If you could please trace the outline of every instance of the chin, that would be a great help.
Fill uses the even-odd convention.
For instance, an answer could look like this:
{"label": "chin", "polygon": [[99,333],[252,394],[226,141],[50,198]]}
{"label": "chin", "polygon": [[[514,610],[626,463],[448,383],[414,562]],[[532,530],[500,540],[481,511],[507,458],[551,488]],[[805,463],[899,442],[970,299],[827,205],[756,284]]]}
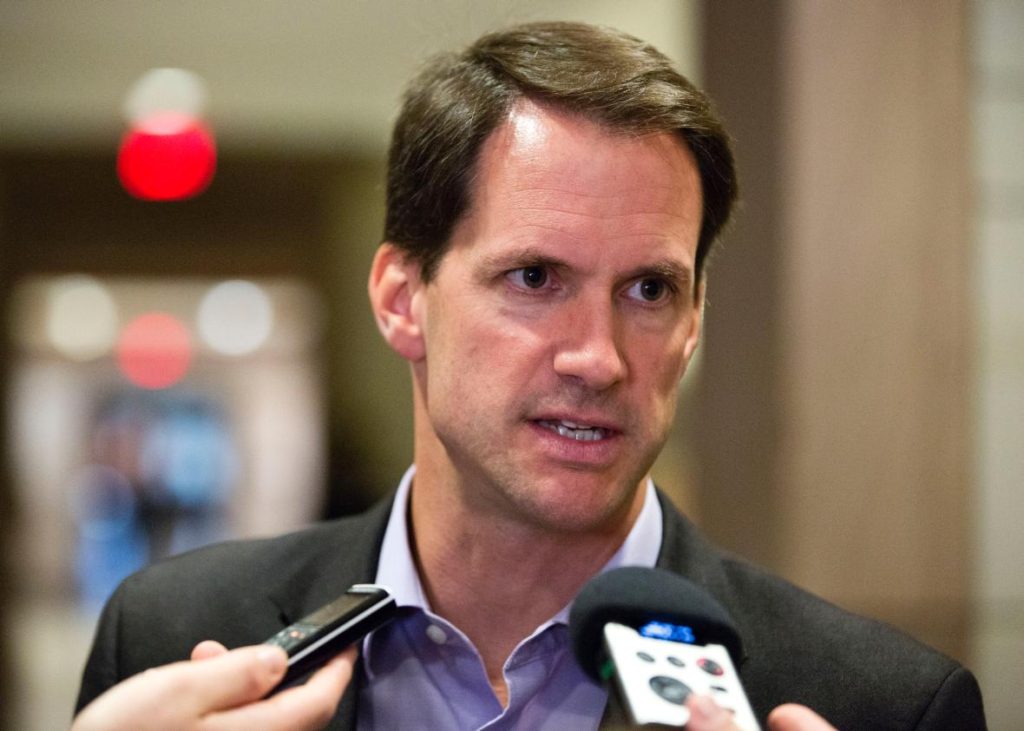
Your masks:
{"label": "chin", "polygon": [[537,496],[527,496],[518,502],[521,513],[528,516],[537,526],[549,531],[561,533],[589,533],[615,531],[627,518],[634,493],[598,496],[575,490],[568,490]]}

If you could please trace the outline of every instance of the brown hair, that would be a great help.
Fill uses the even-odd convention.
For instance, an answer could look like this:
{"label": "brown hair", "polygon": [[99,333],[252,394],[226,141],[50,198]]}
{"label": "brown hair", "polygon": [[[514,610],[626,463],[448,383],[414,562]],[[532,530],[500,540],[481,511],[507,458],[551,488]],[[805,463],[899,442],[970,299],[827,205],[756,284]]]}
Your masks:
{"label": "brown hair", "polygon": [[695,157],[702,185],[703,215],[694,268],[700,278],[709,249],[728,218],[737,194],[737,181],[729,140],[706,95],[675,70],[668,58],[650,45],[619,31],[580,23],[544,22],[522,25],[484,36],[460,53],[444,54],[430,61],[408,87],[392,136],[388,162],[385,238],[421,264],[423,280],[431,281],[455,226],[469,206],[472,178],[483,142],[507,116],[514,103],[524,97],[576,113],[616,131],[635,134],[678,132]]}

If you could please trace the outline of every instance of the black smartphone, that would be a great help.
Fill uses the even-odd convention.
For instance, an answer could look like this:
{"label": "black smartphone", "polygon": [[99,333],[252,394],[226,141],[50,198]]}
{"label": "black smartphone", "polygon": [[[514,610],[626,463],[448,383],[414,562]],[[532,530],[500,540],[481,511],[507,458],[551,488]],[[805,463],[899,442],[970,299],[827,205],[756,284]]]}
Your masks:
{"label": "black smartphone", "polygon": [[277,633],[263,643],[281,646],[288,653],[288,668],[282,681],[269,693],[267,697],[304,681],[316,670],[337,654],[370,632],[391,620],[396,612],[395,598],[387,588],[371,584],[357,584],[352,586],[340,597]]}

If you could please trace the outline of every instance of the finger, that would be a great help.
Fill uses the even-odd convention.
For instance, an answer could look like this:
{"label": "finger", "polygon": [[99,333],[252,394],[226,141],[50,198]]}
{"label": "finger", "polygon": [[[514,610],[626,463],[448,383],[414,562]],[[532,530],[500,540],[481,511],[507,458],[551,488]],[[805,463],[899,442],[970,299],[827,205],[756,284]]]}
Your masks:
{"label": "finger", "polygon": [[335,714],[338,703],[351,679],[357,649],[351,647],[321,668],[303,685],[288,689],[266,700],[207,716],[200,727],[205,731],[234,731],[257,728],[267,731],[280,731],[296,729],[307,731],[324,727]]}
{"label": "finger", "polygon": [[147,670],[110,689],[86,708],[76,721],[75,729],[103,729],[107,731],[118,729],[178,729],[191,727],[193,723],[213,710],[227,708],[260,699],[283,676],[286,664],[286,655],[279,647],[255,646],[234,651],[196,663],[183,661]]}
{"label": "finger", "polygon": [[767,721],[769,731],[836,731],[836,729],[823,718],[808,708],[797,704],[786,704],[778,707],[769,714]]}
{"label": "finger", "polygon": [[282,648],[267,645],[258,645],[236,649],[198,662],[179,663],[180,667],[170,681],[174,683],[173,689],[189,716],[201,717],[211,712],[231,708],[260,699],[284,676],[288,658]]}
{"label": "finger", "polygon": [[212,640],[207,640],[197,644],[193,649],[191,653],[191,660],[196,661],[208,659],[222,655],[228,652],[227,648],[220,643]]}
{"label": "finger", "polygon": [[732,713],[724,709],[708,696],[698,695],[692,695],[687,701],[687,706],[690,710],[691,716],[686,726],[687,731],[739,731],[734,722],[734,717]]}

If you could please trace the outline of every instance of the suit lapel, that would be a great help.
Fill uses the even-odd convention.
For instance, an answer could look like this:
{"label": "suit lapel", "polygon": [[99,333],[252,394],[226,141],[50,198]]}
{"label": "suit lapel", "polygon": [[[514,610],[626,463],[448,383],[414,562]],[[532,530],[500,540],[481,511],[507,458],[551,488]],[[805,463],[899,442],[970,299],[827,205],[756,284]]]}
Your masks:
{"label": "suit lapel", "polygon": [[288,577],[269,593],[269,598],[279,609],[283,626],[292,623],[341,595],[351,584],[372,582],[375,576],[381,541],[392,501],[393,495],[378,503],[365,514],[343,519],[325,527],[314,546],[305,548],[303,554],[287,564]]}
{"label": "suit lapel", "polygon": [[[372,583],[375,578],[381,543],[394,496],[394,492],[364,514],[340,520],[324,528],[319,540],[290,563],[286,559],[281,563],[288,566],[288,578],[268,594],[270,599],[278,609],[281,628],[293,623],[339,596],[355,583]],[[335,715],[326,729],[351,729],[356,727],[356,701],[358,697],[360,671],[358,661],[353,678],[342,698]]]}
{"label": "suit lapel", "polygon": [[[723,567],[723,554],[707,540],[693,524],[675,508],[667,497],[659,491],[658,495],[663,513],[663,538],[657,566],[679,574],[706,590],[723,605],[733,619],[740,637],[747,636],[740,620],[742,612],[732,584]],[[746,659],[745,652],[739,664],[738,671]]]}

